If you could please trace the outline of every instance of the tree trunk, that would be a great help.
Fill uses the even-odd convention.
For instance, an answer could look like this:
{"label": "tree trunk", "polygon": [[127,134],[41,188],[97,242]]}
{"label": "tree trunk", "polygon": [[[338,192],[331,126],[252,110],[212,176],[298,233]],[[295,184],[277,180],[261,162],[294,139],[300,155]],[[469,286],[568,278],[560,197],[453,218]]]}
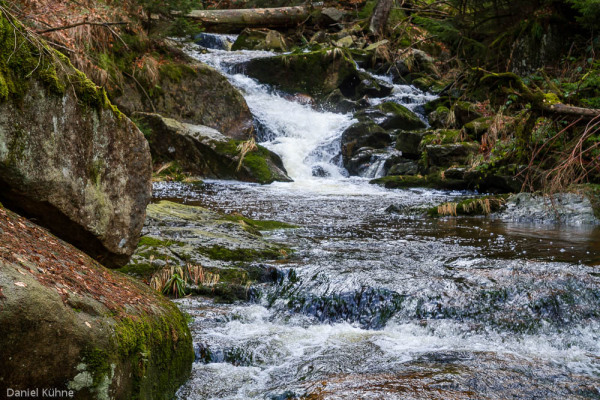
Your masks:
{"label": "tree trunk", "polygon": [[195,10],[190,12],[187,17],[201,22],[203,26],[213,31],[220,32],[238,32],[246,28],[267,28],[290,27],[300,24],[309,18],[312,9],[307,6],[298,6],[296,7],[287,7],[255,9],[213,10]]}
{"label": "tree trunk", "polygon": [[375,35],[379,35],[383,33],[387,23],[392,7],[394,3],[394,0],[378,0],[371,17],[369,28],[369,32]]}

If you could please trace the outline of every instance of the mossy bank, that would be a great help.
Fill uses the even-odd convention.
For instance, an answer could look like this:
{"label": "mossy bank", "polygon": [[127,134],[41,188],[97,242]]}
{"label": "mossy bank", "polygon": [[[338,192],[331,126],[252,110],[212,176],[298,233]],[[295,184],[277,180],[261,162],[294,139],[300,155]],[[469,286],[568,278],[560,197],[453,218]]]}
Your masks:
{"label": "mossy bank", "polygon": [[0,239],[3,243],[0,254],[0,352],[4,361],[0,367],[1,385],[19,390],[35,387],[50,387],[74,391],[76,399],[171,399],[178,387],[188,378],[194,356],[191,337],[186,319],[175,305],[143,284],[120,273],[108,270],[74,248],[28,221],[9,211],[0,208]]}

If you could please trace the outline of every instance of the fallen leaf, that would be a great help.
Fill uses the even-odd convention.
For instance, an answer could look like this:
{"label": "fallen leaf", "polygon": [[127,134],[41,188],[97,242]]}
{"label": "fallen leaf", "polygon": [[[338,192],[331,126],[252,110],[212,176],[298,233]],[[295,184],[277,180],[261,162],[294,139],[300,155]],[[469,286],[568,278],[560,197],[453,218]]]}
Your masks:
{"label": "fallen leaf", "polygon": [[85,324],[88,328],[92,328],[91,324],[90,323],[86,321]]}
{"label": "fallen leaf", "polygon": [[26,284],[22,282],[15,282],[15,285],[21,287],[27,287],[27,284]]}

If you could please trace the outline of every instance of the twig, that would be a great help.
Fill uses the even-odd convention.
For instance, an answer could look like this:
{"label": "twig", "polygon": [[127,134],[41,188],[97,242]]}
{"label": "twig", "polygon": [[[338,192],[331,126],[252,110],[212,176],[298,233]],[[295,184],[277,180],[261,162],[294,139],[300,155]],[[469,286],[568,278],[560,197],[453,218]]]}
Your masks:
{"label": "twig", "polygon": [[90,22],[84,21],[78,23],[57,27],[35,32],[38,34],[43,34],[52,32],[56,31],[69,29],[84,25],[101,26],[107,27],[115,25],[126,25],[129,23],[124,21],[116,22]]}

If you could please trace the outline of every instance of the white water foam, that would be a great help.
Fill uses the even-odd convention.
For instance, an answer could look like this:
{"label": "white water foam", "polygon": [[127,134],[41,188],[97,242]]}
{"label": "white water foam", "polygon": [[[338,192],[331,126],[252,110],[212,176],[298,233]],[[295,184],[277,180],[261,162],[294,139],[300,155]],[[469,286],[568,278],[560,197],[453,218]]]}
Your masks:
{"label": "white water foam", "polygon": [[[355,122],[350,114],[340,114],[315,110],[310,105],[302,104],[290,96],[283,95],[232,68],[251,59],[274,56],[275,53],[264,51],[236,51],[214,50],[206,53],[189,46],[188,51],[193,57],[214,67],[229,79],[232,84],[241,90],[254,117],[269,133],[262,145],[280,155],[288,174],[296,183],[303,187],[323,184],[323,177],[332,180],[342,180],[348,176],[341,163],[341,148],[340,141],[343,131]],[[392,96],[382,99],[372,99],[371,103],[375,105],[385,101],[394,101],[416,111],[418,107],[436,98],[413,87],[404,85],[394,85]],[[373,178],[383,176],[386,157],[381,157],[363,174],[363,178]],[[391,79],[387,77],[371,75],[375,78],[389,83]]]}

